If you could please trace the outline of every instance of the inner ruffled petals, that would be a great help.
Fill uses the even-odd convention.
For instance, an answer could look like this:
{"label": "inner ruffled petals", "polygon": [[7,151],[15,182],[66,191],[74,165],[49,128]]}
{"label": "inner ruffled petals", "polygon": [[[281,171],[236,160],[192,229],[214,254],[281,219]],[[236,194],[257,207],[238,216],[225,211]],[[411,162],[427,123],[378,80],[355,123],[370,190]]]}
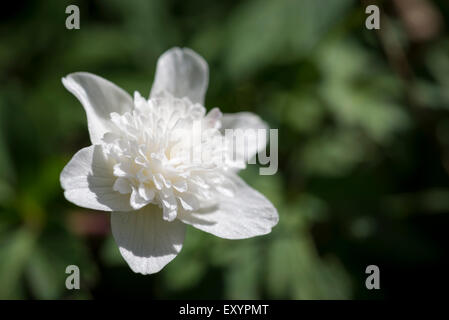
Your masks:
{"label": "inner ruffled petals", "polygon": [[[213,202],[216,194],[225,194],[232,196],[232,186],[227,181],[225,171],[229,169],[229,163],[223,155],[227,145],[218,143],[222,136],[219,130],[221,126],[221,112],[216,108],[207,114],[203,106],[191,103],[189,99],[178,99],[166,94],[146,101],[137,91],[134,96],[134,110],[123,114],[111,113],[111,120],[116,129],[104,135],[103,140],[105,154],[113,163],[113,173],[116,178],[113,188],[117,192],[130,195],[130,204],[136,211],[150,203],[160,206],[163,211],[163,219],[170,221],[176,219],[178,210],[194,211]],[[201,131],[196,130],[198,125],[202,126]]]}

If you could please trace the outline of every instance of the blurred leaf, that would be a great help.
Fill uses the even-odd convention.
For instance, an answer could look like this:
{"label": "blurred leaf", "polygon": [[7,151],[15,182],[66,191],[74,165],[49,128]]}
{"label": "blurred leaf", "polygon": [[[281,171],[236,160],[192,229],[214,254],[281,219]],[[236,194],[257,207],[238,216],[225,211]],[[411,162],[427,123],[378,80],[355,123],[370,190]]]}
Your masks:
{"label": "blurred leaf", "polygon": [[124,43],[128,42],[129,38],[123,30],[109,26],[91,26],[88,28],[82,28],[74,34],[70,42],[70,48],[66,52],[64,60],[67,65],[78,66],[79,71],[84,71],[96,69],[113,61],[125,61],[130,58],[133,49],[130,45],[117,46],[117,43]]}
{"label": "blurred leaf", "polygon": [[407,115],[400,106],[386,100],[380,100],[377,95],[373,94],[368,90],[361,88],[345,86],[342,82],[332,82],[323,87],[323,93],[328,103],[330,109],[338,121],[347,126],[352,126],[362,128],[370,138],[379,143],[385,143],[389,142],[395,133],[407,128],[409,124],[409,119]]}
{"label": "blurred leaf", "polygon": [[27,228],[21,228],[14,232],[6,234],[0,240],[0,299],[13,299],[22,298],[22,287],[21,278],[26,266],[31,260],[30,260],[35,244],[35,237]]}
{"label": "blurred leaf", "polygon": [[294,203],[290,205],[290,208],[297,211],[296,214],[299,214],[310,221],[321,221],[328,217],[329,213],[329,209],[325,201],[312,194],[306,193],[301,193],[298,197]]}
{"label": "blurred leaf", "polygon": [[342,269],[336,265],[329,266],[318,258],[309,240],[305,237],[300,237],[296,236],[293,238],[282,238],[278,239],[271,244],[269,248],[268,269],[268,290],[275,298],[283,298],[292,297],[295,299],[340,299],[349,297],[349,293],[346,282],[347,278]]}
{"label": "blurred leaf", "polygon": [[62,274],[61,270],[57,270],[52,262],[41,249],[37,247],[33,251],[31,258],[32,263],[27,266],[27,278],[34,296],[39,299],[58,299],[65,288],[65,277],[58,276],[58,273]]}
{"label": "blurred leaf", "polygon": [[260,299],[259,280],[261,277],[261,270],[262,260],[258,248],[247,240],[245,243],[241,242],[238,248],[235,248],[236,254],[236,258],[231,262],[227,271],[225,280],[226,286],[226,295],[227,299]]}
{"label": "blurred leaf", "polygon": [[186,236],[181,253],[176,257],[176,263],[170,263],[164,270],[163,274],[165,282],[168,288],[175,291],[190,289],[199,283],[206,271],[209,264],[206,254],[205,249],[210,248],[210,245],[204,245],[210,242],[210,236],[206,233],[189,227],[189,231]]}
{"label": "blurred leaf", "polygon": [[446,40],[439,42],[430,49],[428,54],[425,58],[426,64],[433,76],[437,81],[445,87],[449,86],[449,40]]}
{"label": "blurred leaf", "polygon": [[325,111],[321,103],[311,93],[301,92],[295,95],[287,93],[279,95],[275,104],[279,106],[285,106],[285,111],[283,115],[283,120],[291,127],[301,133],[308,133],[319,130],[321,121],[322,122],[325,115]]}
{"label": "blurred leaf", "polygon": [[2,204],[6,202],[12,198],[14,193],[14,189],[12,187],[7,181],[0,179],[0,204]]}
{"label": "blurred leaf", "polygon": [[407,193],[391,195],[384,199],[385,208],[393,212],[397,216],[401,216],[425,212],[431,214],[445,213],[449,212],[449,189],[434,188],[432,189],[424,190],[420,192],[412,193]]}
{"label": "blurred leaf", "polygon": [[87,292],[96,281],[98,274],[97,267],[88,250],[85,243],[83,243],[82,239],[75,237],[68,233],[59,231],[45,234],[40,238],[40,249],[47,260],[51,262],[53,270],[53,276],[58,284],[65,287],[65,280],[67,276],[65,273],[66,267],[70,265],[75,265],[79,267],[81,280],[81,290]]}
{"label": "blurred leaf", "polygon": [[298,162],[302,163],[303,170],[308,174],[313,174],[329,176],[339,176],[347,174],[352,168],[364,159],[365,153],[363,149],[364,145],[361,141],[360,137],[354,132],[348,131],[329,131],[321,133],[322,135],[311,139],[305,143],[304,147],[299,155]]}
{"label": "blurred leaf", "polygon": [[12,195],[14,191],[12,184],[16,177],[16,176],[11,160],[8,148],[7,148],[5,136],[4,131],[4,124],[3,122],[6,117],[6,115],[3,109],[5,106],[2,99],[0,94],[0,204],[6,202]]}
{"label": "blurred leaf", "polygon": [[[352,0],[326,0],[326,11],[319,2],[312,0],[284,1],[253,0],[241,4],[230,19],[229,24],[229,37],[227,49],[227,64],[232,77],[242,77],[281,59],[287,59],[307,53],[329,32],[335,24],[342,19]],[[253,38],[257,34],[257,39]]]}
{"label": "blurred leaf", "polygon": [[177,261],[169,266],[170,267],[167,271],[168,275],[165,279],[168,288],[174,290],[182,290],[191,288],[195,286],[200,281],[202,276],[206,270],[206,266],[204,262],[192,259],[179,259],[182,261]]}
{"label": "blurred leaf", "polygon": [[295,267],[291,265],[291,258],[289,254],[291,240],[279,239],[270,244],[269,248],[268,265],[268,273],[267,282],[268,292],[275,298],[283,298],[291,296],[291,281],[292,271],[289,269]]}
{"label": "blurred leaf", "polygon": [[[410,121],[407,114],[402,108],[393,101],[397,98],[397,92],[400,88],[397,82],[381,73],[382,67],[377,65],[377,69],[373,69],[373,64],[378,62],[360,47],[351,42],[331,42],[327,43],[318,56],[320,60],[320,66],[326,79],[323,83],[321,90],[329,108],[338,122],[345,126],[362,128],[370,138],[379,143],[389,142],[395,133],[408,127]],[[359,79],[369,79],[367,83],[363,83]]]}
{"label": "blurred leaf", "polygon": [[106,238],[102,246],[101,252],[100,255],[103,262],[108,266],[126,265],[126,263],[122,256],[121,255],[118,246],[115,241],[112,235],[111,235],[107,237]]}
{"label": "blurred leaf", "polygon": [[436,109],[449,109],[449,92],[445,89],[446,87],[422,79],[418,79],[414,85],[412,93],[414,98],[417,102],[419,106]]}
{"label": "blurred leaf", "polygon": [[133,0],[125,2],[115,0],[106,2],[103,5],[121,16],[123,23],[123,29],[126,30],[126,38],[125,42],[132,51],[140,67],[154,69],[154,62],[158,54],[160,54],[170,46],[179,45],[179,41],[176,41],[179,31],[174,23],[169,11],[169,2],[161,0],[145,1]]}

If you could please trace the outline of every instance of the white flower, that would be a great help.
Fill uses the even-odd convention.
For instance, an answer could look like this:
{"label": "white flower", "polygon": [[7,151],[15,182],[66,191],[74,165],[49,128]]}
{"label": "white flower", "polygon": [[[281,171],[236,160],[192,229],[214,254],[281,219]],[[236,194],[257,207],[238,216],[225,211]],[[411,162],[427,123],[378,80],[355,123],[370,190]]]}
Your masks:
{"label": "white flower", "polygon": [[[277,211],[265,197],[247,185],[236,173],[246,160],[265,147],[266,140],[249,145],[245,159],[239,154],[235,157],[226,140],[223,144],[223,130],[229,128],[267,128],[258,116],[246,112],[222,115],[218,109],[212,109],[207,115],[203,104],[208,82],[208,67],[204,59],[190,49],[173,48],[159,57],[154,83],[148,101],[136,92],[133,99],[124,91],[105,79],[92,74],[82,72],[71,74],[62,79],[64,86],[78,98],[86,111],[90,137],[92,145],[77,152],[62,171],[60,178],[66,199],[82,207],[111,212],[111,222],[112,232],[122,255],[134,272],[145,274],[158,272],[178,254],[181,250],[187,224],[220,237],[230,239],[241,239],[269,233],[278,220]],[[199,124],[204,129],[197,133],[195,127]],[[199,151],[202,157],[193,160]]]}

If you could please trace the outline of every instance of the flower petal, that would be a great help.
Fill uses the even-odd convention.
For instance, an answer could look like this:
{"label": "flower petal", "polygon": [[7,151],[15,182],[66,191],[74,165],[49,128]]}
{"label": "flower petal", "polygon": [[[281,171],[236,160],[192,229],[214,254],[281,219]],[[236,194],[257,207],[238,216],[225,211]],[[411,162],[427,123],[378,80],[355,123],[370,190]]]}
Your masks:
{"label": "flower petal", "polygon": [[146,200],[139,194],[138,189],[135,188],[134,187],[130,197],[130,203],[134,210],[138,210],[142,208],[150,202]]}
{"label": "flower petal", "polygon": [[233,239],[241,239],[248,238],[269,233],[274,226],[278,223],[279,217],[277,211],[271,203],[261,194],[249,186],[239,177],[235,175],[231,177],[235,187],[234,196],[231,197],[220,194],[219,200],[216,206],[192,212],[179,210],[178,214],[178,218],[185,223],[189,224],[199,229],[210,233],[222,238]]}
{"label": "flower petal", "polygon": [[105,159],[101,145],[97,145],[84,148],[77,152],[61,172],[60,181],[63,188],[66,199],[79,206],[96,210],[111,211],[119,210],[124,211],[132,210],[129,204],[129,194],[121,194],[113,189],[116,178],[112,174],[112,165]]}
{"label": "flower petal", "polygon": [[87,116],[89,133],[92,144],[99,144],[104,133],[114,129],[110,122],[110,113],[115,112],[122,114],[127,111],[131,111],[133,107],[133,101],[130,95],[120,88],[111,82],[96,75],[84,72],[68,74],[65,78],[62,78],[62,82],[66,89],[76,96],[83,106]]}
{"label": "flower petal", "polygon": [[115,212],[111,214],[111,229],[116,242],[123,257],[134,272],[144,274],[149,274],[158,272],[167,264],[176,257],[181,250],[184,239],[186,226],[178,220],[168,222],[162,219],[162,210],[155,205],[149,204],[140,210],[132,212]]}
{"label": "flower petal", "polygon": [[154,82],[151,90],[150,97],[154,97],[166,91],[178,98],[188,97],[194,103],[204,104],[204,99],[208,84],[208,80],[209,74],[207,62],[199,55],[192,50],[187,48],[180,49],[176,47],[167,51],[158,59]]}
{"label": "flower petal", "polygon": [[[260,117],[253,113],[249,112],[238,112],[240,113],[224,114],[220,121],[222,125],[221,130],[224,135],[227,129],[241,129],[244,134],[244,138],[248,140],[245,151],[244,145],[242,146],[238,145],[234,148],[236,152],[236,159],[242,159],[246,162],[253,157],[259,152],[265,149],[267,142],[267,136],[268,126]],[[265,134],[259,136],[258,129],[265,129]],[[245,141],[242,138],[241,141]]]}

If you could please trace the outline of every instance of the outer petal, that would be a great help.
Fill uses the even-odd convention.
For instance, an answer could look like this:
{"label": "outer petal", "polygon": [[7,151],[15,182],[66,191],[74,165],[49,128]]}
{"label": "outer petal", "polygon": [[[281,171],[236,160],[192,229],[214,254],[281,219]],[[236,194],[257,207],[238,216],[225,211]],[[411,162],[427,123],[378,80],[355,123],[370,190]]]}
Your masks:
{"label": "outer petal", "polygon": [[150,98],[166,91],[178,98],[188,97],[194,103],[199,103],[203,105],[206,91],[208,86],[208,80],[209,74],[207,62],[199,55],[192,50],[187,48],[181,49],[176,47],[167,51],[158,59],[154,82],[151,91]]}
{"label": "outer petal", "polygon": [[[268,126],[260,117],[253,113],[249,112],[238,112],[240,113],[224,114],[221,120],[222,127],[221,128],[222,133],[226,133],[225,129],[241,129],[245,134],[245,136],[248,140],[245,151],[242,145],[235,150],[237,154],[236,159],[242,159],[246,162],[253,157],[260,151],[264,150],[266,146]],[[264,129],[265,133],[259,137],[258,133],[258,129]]]}
{"label": "outer petal", "polygon": [[112,174],[112,166],[105,158],[100,144],[84,148],[77,152],[65,167],[60,176],[60,181],[63,188],[66,199],[75,204],[82,207],[98,210],[109,211],[117,211],[115,210],[125,211],[132,210],[129,204],[129,195],[124,195],[113,190],[113,186],[116,179]]}
{"label": "outer petal", "polygon": [[92,144],[99,144],[104,133],[113,130],[110,121],[110,113],[115,112],[122,114],[127,111],[131,111],[133,107],[133,101],[130,95],[123,90],[107,80],[93,74],[82,72],[68,74],[65,78],[62,78],[62,82],[66,89],[76,96],[83,106],[86,112],[90,137]]}
{"label": "outer petal", "polygon": [[214,207],[201,210],[193,213],[183,211],[177,216],[180,220],[199,229],[213,234],[221,238],[234,239],[241,239],[248,238],[269,233],[277,223],[279,219],[277,211],[271,203],[261,194],[246,184],[242,179],[235,175],[232,179],[236,187],[234,196],[229,196],[221,195],[219,203]]}
{"label": "outer petal", "polygon": [[144,274],[149,274],[158,272],[175,257],[181,251],[185,233],[186,226],[181,222],[177,220],[169,222],[162,219],[162,210],[156,206],[150,204],[138,211],[130,212],[115,212],[111,214],[111,226],[113,235],[123,257],[134,272]]}

